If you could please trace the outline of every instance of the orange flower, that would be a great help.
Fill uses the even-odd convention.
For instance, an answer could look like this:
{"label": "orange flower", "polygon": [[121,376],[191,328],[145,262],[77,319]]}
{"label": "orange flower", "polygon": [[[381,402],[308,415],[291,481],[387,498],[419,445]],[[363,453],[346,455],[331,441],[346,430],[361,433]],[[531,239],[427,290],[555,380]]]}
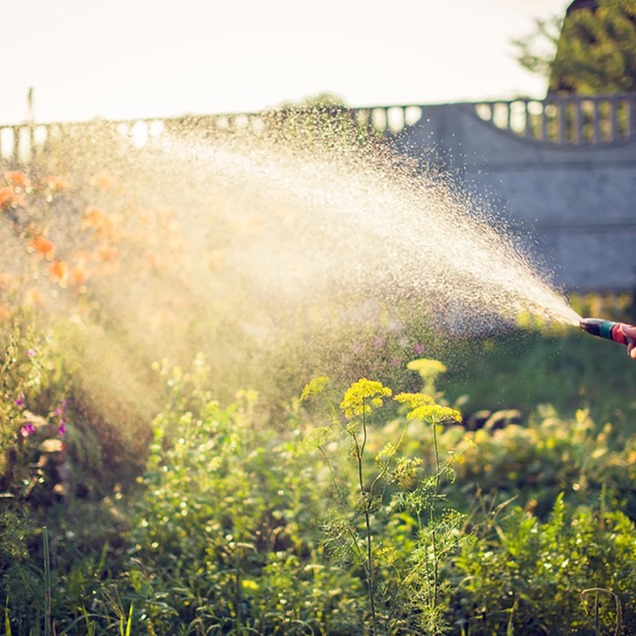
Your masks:
{"label": "orange flower", "polygon": [[121,216],[108,216],[99,206],[90,206],[85,209],[82,227],[94,230],[96,238],[104,239],[111,242],[119,241],[121,235],[120,227],[121,225]]}
{"label": "orange flower", "polygon": [[82,225],[84,228],[101,229],[106,221],[103,210],[97,206],[88,206],[85,210]]}
{"label": "orange flower", "polygon": [[8,203],[11,202],[14,195],[15,194],[12,188],[4,186],[6,187],[0,188],[0,206],[3,206]]}
{"label": "orange flower", "polygon": [[42,182],[44,186],[52,190],[57,191],[70,189],[70,184],[65,178],[60,176],[48,175],[43,178]]}
{"label": "orange flower", "polygon": [[100,189],[104,190],[112,187],[113,183],[113,177],[106,172],[101,172],[92,176],[89,180],[89,184]]}
{"label": "orange flower", "polygon": [[105,246],[99,248],[96,252],[96,257],[100,260],[108,262],[116,259],[118,255],[118,249],[111,247]]}
{"label": "orange flower", "polygon": [[69,277],[69,269],[68,265],[65,261],[55,260],[48,267],[49,275],[52,282],[57,283],[61,287],[65,287],[68,285]]}
{"label": "orange flower", "polygon": [[20,188],[20,187],[25,189],[30,187],[31,185],[29,178],[24,172],[18,171],[9,171],[4,174],[5,179],[8,183],[14,187]]}
{"label": "orange flower", "polygon": [[27,202],[26,198],[23,194],[17,193],[11,186],[6,186],[1,188],[0,189],[0,209],[4,208],[20,206],[25,206]]}
{"label": "orange flower", "polygon": [[41,234],[30,242],[28,246],[30,250],[35,252],[40,258],[44,258],[49,261],[53,259],[55,254],[55,248],[52,242]]}
{"label": "orange flower", "polygon": [[86,269],[83,263],[78,263],[80,264],[75,265],[70,268],[68,280],[70,286],[80,286],[84,284],[88,278],[88,274]]}

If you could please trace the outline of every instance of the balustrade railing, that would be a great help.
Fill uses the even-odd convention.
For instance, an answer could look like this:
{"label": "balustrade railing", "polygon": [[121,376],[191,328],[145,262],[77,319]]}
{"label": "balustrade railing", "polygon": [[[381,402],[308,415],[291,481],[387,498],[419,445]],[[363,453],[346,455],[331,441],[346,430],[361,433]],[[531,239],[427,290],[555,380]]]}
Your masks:
{"label": "balustrade railing", "polygon": [[14,164],[28,163],[49,152],[66,139],[80,137],[85,141],[93,139],[95,143],[110,138],[128,139],[133,146],[142,146],[149,141],[169,132],[188,133],[205,136],[212,136],[217,133],[247,131],[258,134],[268,129],[276,129],[298,135],[305,127],[314,128],[331,125],[353,126],[352,130],[364,130],[379,135],[396,133],[419,120],[422,112],[422,106],[382,106],[366,108],[353,108],[334,107],[311,109],[285,109],[255,113],[247,113],[187,116],[175,118],[158,118],[112,121],[98,119],[87,122],[57,123],[37,123],[27,122],[15,125],[0,126],[0,160]]}
{"label": "balustrade railing", "polygon": [[518,99],[505,101],[492,101],[475,104],[476,113],[484,120],[499,128],[529,139],[544,141],[562,145],[593,145],[619,142],[633,136],[636,131],[636,93],[622,93],[613,95],[571,96],[552,95],[544,100]]}
{"label": "balustrade railing", "polygon": [[[120,121],[94,120],[89,122],[67,123],[28,123],[0,126],[0,161],[16,164],[28,163],[49,152],[69,137],[80,136],[85,139],[127,138],[133,146],[142,146],[150,140],[172,131],[190,131],[203,135],[244,130],[259,133],[272,126],[285,127],[300,130],[305,125],[322,125],[330,121],[348,122],[357,128],[379,135],[394,135],[426,118],[427,105],[401,105],[358,108],[331,107],[316,109],[284,109],[259,113],[188,116],[176,118],[157,118]],[[636,132],[636,92],[612,95],[584,96],[551,96],[544,100],[520,99],[459,104],[463,107],[473,109],[480,118],[498,128],[525,138],[563,145],[589,145],[615,143],[633,136]]]}

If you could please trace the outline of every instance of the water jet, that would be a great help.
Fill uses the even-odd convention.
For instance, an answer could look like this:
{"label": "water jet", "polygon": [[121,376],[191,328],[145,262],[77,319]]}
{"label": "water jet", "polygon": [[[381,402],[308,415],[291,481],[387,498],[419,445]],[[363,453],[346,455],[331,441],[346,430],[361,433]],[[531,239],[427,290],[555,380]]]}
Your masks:
{"label": "water jet", "polygon": [[[320,356],[331,357],[334,366],[347,366],[337,348],[348,347],[354,356],[365,350],[394,367],[422,348],[420,340],[408,331],[408,322],[419,316],[430,325],[432,337],[457,348],[457,334],[490,333],[514,324],[523,313],[543,323],[578,325],[580,319],[567,300],[505,228],[505,221],[476,201],[444,175],[416,166],[380,140],[351,141],[355,136],[316,126],[309,135],[299,120],[283,135],[280,130],[224,133],[205,138],[195,130],[167,131],[136,146],[112,138],[95,148],[92,139],[75,139],[55,161],[76,187],[78,206],[69,193],[51,216],[49,230],[58,255],[75,255],[95,269],[85,284],[106,328],[102,344],[111,338],[145,362],[161,356],[185,366],[201,351],[214,366],[215,389],[231,396],[234,389],[258,383],[251,370],[270,366],[272,352],[303,367],[302,379],[316,370]],[[376,346],[387,334],[402,346],[402,358]],[[93,336],[82,339],[81,350],[98,346]],[[70,291],[55,289],[57,301]],[[99,206],[87,214],[85,204]]]}

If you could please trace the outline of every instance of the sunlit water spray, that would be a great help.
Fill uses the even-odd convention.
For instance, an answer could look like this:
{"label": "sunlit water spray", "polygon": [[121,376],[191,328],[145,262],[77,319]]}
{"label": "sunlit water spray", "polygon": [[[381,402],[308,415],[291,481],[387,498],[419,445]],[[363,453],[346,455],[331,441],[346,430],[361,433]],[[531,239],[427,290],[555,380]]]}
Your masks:
{"label": "sunlit water spray", "polygon": [[445,180],[417,173],[381,154],[324,151],[303,155],[284,147],[228,145],[220,147],[175,143],[165,144],[163,151],[181,165],[203,166],[207,185],[232,187],[240,209],[233,209],[234,223],[248,217],[255,225],[243,228],[244,245],[233,253],[234,264],[262,288],[287,297],[306,296],[328,289],[340,289],[353,293],[374,288],[378,297],[409,298],[428,309],[453,315],[455,321],[465,318],[468,333],[475,318],[497,317],[510,322],[526,311],[547,321],[577,324],[580,319],[565,299],[535,268],[511,238],[495,226],[484,210],[476,209]]}
{"label": "sunlit water spray", "polygon": [[[328,136],[308,144],[273,136],[230,135],[206,141],[192,135],[164,137],[135,151],[98,146],[89,153],[81,142],[69,178],[80,186],[82,202],[98,204],[109,220],[110,233],[127,238],[116,245],[117,258],[106,263],[110,273],[88,280],[91,296],[100,307],[101,323],[88,332],[77,352],[84,375],[101,387],[126,377],[113,370],[128,357],[141,353],[144,363],[163,357],[187,364],[197,352],[205,352],[214,370],[215,390],[229,392],[256,382],[257,372],[271,380],[279,373],[295,382],[294,391],[328,359],[331,367],[346,367],[351,360],[341,350],[362,351],[364,341],[387,332],[407,334],[410,321],[423,320],[435,337],[452,341],[485,333],[513,324],[524,312],[547,322],[578,324],[579,316],[493,218],[440,174],[426,174],[378,143],[353,144]],[[70,208],[55,238],[61,253],[74,251],[78,232],[78,213]],[[106,172],[109,186],[95,189],[95,174]],[[107,372],[99,374],[99,366],[109,357],[115,359]],[[88,326],[88,319],[81,314],[75,320]]]}

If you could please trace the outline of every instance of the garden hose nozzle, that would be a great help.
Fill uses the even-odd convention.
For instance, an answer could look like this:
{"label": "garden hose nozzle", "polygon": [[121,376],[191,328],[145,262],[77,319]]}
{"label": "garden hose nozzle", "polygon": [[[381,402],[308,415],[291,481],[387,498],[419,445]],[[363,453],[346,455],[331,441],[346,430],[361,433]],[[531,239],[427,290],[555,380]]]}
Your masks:
{"label": "garden hose nozzle", "polygon": [[592,335],[611,340],[624,345],[629,345],[631,333],[629,337],[625,331],[632,331],[636,330],[636,326],[629,325],[625,323],[616,322],[602,319],[592,318],[581,319],[579,324],[581,329]]}

